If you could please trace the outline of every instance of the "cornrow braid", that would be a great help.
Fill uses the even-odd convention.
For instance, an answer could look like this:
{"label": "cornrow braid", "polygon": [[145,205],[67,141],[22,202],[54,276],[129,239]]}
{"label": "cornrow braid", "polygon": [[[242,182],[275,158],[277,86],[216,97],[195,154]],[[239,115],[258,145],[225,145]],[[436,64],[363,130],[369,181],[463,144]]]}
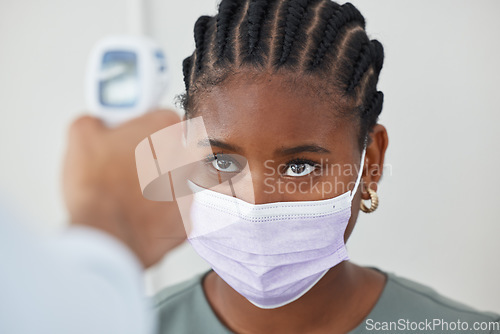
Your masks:
{"label": "cornrow braid", "polygon": [[371,53],[373,60],[374,69],[375,69],[377,75],[380,74],[381,70],[383,66],[384,56],[384,50],[382,44],[377,40],[372,40],[371,43]]}
{"label": "cornrow braid", "polygon": [[269,5],[269,1],[263,0],[258,1],[254,1],[250,2],[248,10],[247,18],[247,22],[248,30],[247,28],[248,42],[248,46],[247,55],[253,55],[258,44],[260,32],[262,25],[263,20]]}
{"label": "cornrow braid", "polygon": [[243,2],[240,0],[225,0],[220,3],[219,8],[219,12],[217,16],[217,25],[216,36],[217,52],[216,56],[219,61],[228,60],[226,61],[233,62],[234,60],[234,55],[233,51],[231,47],[234,46],[234,41],[230,40],[229,38],[231,30],[234,26],[233,24],[235,20],[238,9],[242,6]]}
{"label": "cornrow braid", "polygon": [[370,103],[366,106],[368,107],[363,110],[363,113],[374,116],[378,116],[381,111],[383,103],[384,96],[382,92],[381,91],[377,91],[370,97]]}
{"label": "cornrow braid", "polygon": [[241,63],[254,68],[263,68],[270,57],[271,41],[274,33],[273,22],[277,14],[281,0],[250,0],[245,19],[239,28],[240,36],[240,41]]}
{"label": "cornrow braid", "polygon": [[312,69],[319,68],[324,58],[331,48],[334,48],[333,53],[337,52],[335,43],[338,39],[340,29],[352,22],[357,22],[364,30],[365,22],[363,17],[356,8],[349,3],[343,5],[338,7],[332,6],[327,7],[325,15],[329,15],[324,32],[324,35],[320,37],[320,42],[316,52],[313,57],[310,67]]}
{"label": "cornrow braid", "polygon": [[346,111],[351,115],[359,118],[359,144],[364,145],[368,133],[377,122],[383,103],[383,94],[377,90],[378,78],[383,65],[384,55],[382,44],[376,40],[370,40],[365,31],[365,19],[351,3],[340,5],[330,0],[221,0],[216,17],[202,16],[196,22],[194,31],[196,48],[193,54],[183,61],[183,70],[186,92],[181,100],[188,118],[193,112],[190,101],[196,98],[199,89],[220,83],[229,76],[244,69],[257,72],[284,73],[288,71],[295,76],[302,73],[322,83],[322,89],[337,93],[347,101]]}
{"label": "cornrow braid", "polygon": [[356,87],[357,87],[361,79],[370,66],[372,58],[371,53],[371,45],[368,41],[368,43],[363,43],[359,56],[354,66],[353,74],[351,78],[347,88],[347,92],[351,92]]}
{"label": "cornrow braid", "polygon": [[278,59],[278,64],[283,65],[287,60],[291,52],[292,48],[294,42],[296,37],[296,33],[300,26],[307,12],[308,6],[312,1],[306,0],[300,0],[296,1],[289,1],[287,9],[287,14],[285,18],[284,24],[285,28],[284,33],[281,49],[281,53]]}
{"label": "cornrow braid", "polygon": [[194,31],[195,45],[197,51],[196,64],[195,68],[197,73],[202,70],[202,65],[204,58],[206,55],[206,45],[205,41],[207,26],[210,21],[213,18],[209,16],[201,16],[195,23]]}
{"label": "cornrow braid", "polygon": [[184,82],[186,91],[190,90],[189,89],[189,85],[191,74],[190,75],[192,64],[192,56],[191,56],[184,59],[182,64],[183,68],[183,70]]}
{"label": "cornrow braid", "polygon": [[[364,107],[361,111],[361,117],[366,121],[361,122],[360,131],[363,133],[368,133],[371,128],[376,124],[378,117],[382,110],[384,98],[384,94],[380,91],[376,91],[369,96],[368,95],[367,102]],[[362,145],[366,145],[368,140],[367,136],[358,139],[363,140]]]}

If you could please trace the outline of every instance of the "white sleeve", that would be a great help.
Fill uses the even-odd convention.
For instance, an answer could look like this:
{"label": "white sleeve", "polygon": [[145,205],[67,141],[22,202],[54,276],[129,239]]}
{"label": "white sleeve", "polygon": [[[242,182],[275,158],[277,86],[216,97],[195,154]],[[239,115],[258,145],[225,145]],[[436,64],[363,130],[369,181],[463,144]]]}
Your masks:
{"label": "white sleeve", "polygon": [[117,240],[107,234],[91,228],[73,227],[58,237],[42,239],[29,233],[0,211],[0,295],[0,333],[44,333],[107,334],[111,333],[130,334],[148,334],[154,332],[155,324],[152,309],[144,292],[144,285],[141,267],[133,253]]}

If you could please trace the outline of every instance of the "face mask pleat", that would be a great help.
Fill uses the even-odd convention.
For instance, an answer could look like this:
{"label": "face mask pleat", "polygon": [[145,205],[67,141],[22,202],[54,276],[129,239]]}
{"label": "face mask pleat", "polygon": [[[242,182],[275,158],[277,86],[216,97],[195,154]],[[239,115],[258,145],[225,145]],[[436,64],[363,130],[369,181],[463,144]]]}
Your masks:
{"label": "face mask pleat", "polygon": [[[344,232],[350,215],[350,208],[322,216],[312,217],[275,217],[275,220],[264,224],[255,224],[238,218],[229,217],[218,211],[195,207],[198,203],[193,203],[193,208],[191,216],[193,221],[202,220],[206,222],[223,222],[221,227],[209,226],[204,226],[200,229],[193,228],[193,232],[205,240],[212,239],[213,243],[222,244],[228,248],[237,249],[244,252],[267,255],[272,255],[306,251],[327,247]],[[202,228],[206,233],[200,236]],[[254,240],[259,240],[258,244]],[[343,223],[339,224],[340,219]]]}
{"label": "face mask pleat", "polygon": [[320,256],[324,256],[337,251],[337,247],[336,242],[339,246],[344,245],[335,241],[325,247],[316,249],[271,255],[272,254],[259,254],[252,252],[243,251],[238,249],[225,246],[223,243],[217,243],[216,240],[204,240],[204,237],[199,237],[191,240],[213,252],[225,255],[233,260],[250,265],[266,267],[274,267],[280,265],[285,265],[313,260]]}
{"label": "face mask pleat", "polygon": [[212,267],[222,273],[228,273],[221,276],[228,284],[232,286],[230,282],[225,279],[231,276],[236,277],[244,277],[244,280],[239,280],[237,286],[243,286],[248,290],[252,290],[264,292],[270,291],[292,283],[296,280],[304,279],[314,273],[322,272],[344,260],[348,259],[347,253],[344,245],[341,245],[331,253],[324,255],[313,260],[272,267],[259,266],[244,264],[238,261],[232,259],[223,254],[216,253],[210,250],[198,243],[190,241],[196,251],[204,254],[203,258],[210,263],[217,263],[218,265]]}

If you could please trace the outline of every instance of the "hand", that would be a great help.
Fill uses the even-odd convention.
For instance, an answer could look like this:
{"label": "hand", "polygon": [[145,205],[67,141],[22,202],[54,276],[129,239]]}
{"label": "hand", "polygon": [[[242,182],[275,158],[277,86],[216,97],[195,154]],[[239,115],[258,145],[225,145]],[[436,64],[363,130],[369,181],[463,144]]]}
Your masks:
{"label": "hand", "polygon": [[144,267],[148,267],[159,261],[165,253],[182,243],[187,237],[176,202],[154,202],[143,198],[139,184],[135,161],[135,148],[139,142],[156,131],[179,122],[181,118],[174,112],[167,109],[148,113],[139,118],[130,121],[116,128],[107,128],[99,119],[89,116],[83,116],[72,123],[69,132],[68,145],[64,164],[63,181],[64,198],[72,223],[95,227],[109,233],[124,242],[138,256]]}

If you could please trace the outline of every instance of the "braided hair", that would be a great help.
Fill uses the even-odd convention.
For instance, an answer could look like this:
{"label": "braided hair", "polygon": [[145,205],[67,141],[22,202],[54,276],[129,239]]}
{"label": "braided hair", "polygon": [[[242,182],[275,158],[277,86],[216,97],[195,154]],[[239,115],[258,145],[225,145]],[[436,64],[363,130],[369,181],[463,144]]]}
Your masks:
{"label": "braided hair", "polygon": [[180,98],[188,119],[193,112],[192,101],[198,91],[208,85],[216,85],[241,69],[248,69],[256,71],[271,71],[271,73],[299,73],[326,83],[322,86],[324,90],[330,89],[351,101],[350,114],[358,119],[360,148],[367,144],[368,134],[376,123],[381,112],[383,103],[383,93],[377,90],[378,78],[383,65],[384,53],[381,43],[376,40],[370,40],[365,31],[365,20],[359,11],[350,3],[340,5],[330,0],[222,0],[219,5],[218,15],[212,16],[202,16],[196,21],[194,29],[195,51],[183,61],[183,70],[186,92]]}

